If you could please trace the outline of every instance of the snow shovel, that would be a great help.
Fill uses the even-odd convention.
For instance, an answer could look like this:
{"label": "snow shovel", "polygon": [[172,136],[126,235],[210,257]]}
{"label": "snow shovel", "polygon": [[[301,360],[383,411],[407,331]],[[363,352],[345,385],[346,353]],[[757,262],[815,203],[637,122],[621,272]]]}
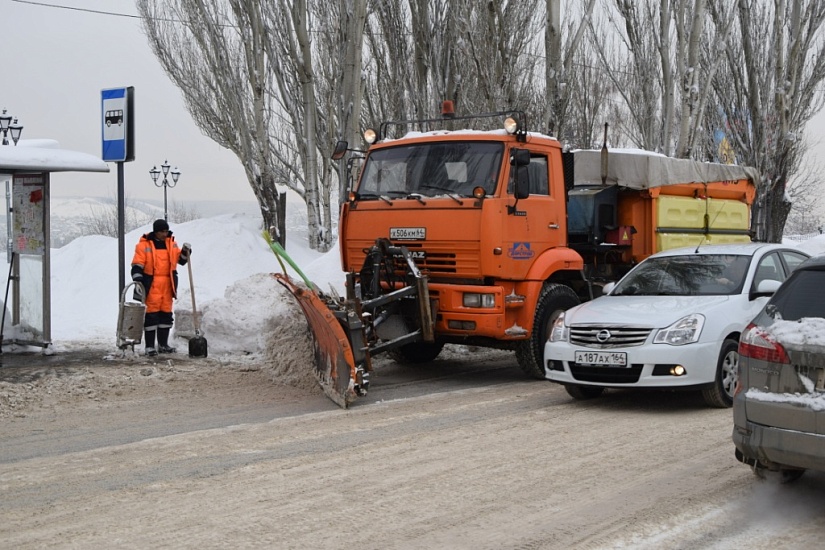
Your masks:
{"label": "snow shovel", "polygon": [[201,335],[200,326],[200,322],[196,306],[194,287],[191,263],[191,256],[187,263],[192,303],[192,316],[195,333],[194,337],[190,339],[188,343],[189,347],[189,357],[207,357],[208,351],[206,338]]}

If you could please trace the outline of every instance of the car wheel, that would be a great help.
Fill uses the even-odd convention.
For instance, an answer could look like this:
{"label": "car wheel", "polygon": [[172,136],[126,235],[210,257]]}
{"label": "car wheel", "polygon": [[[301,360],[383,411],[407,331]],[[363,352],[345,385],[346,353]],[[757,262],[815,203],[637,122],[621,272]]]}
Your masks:
{"label": "car wheel", "polygon": [[443,348],[444,344],[435,342],[416,342],[418,343],[407,344],[389,351],[389,355],[398,363],[403,364],[416,364],[425,363],[433,360],[439,355]]}
{"label": "car wheel", "polygon": [[717,366],[715,379],[713,384],[702,390],[703,397],[707,405],[718,408],[727,408],[732,406],[733,396],[738,378],[738,363],[739,359],[738,348],[738,341],[731,339],[726,339],[723,343]]}
{"label": "car wheel", "polygon": [[605,388],[596,386],[589,386],[566,384],[565,388],[568,394],[575,399],[580,400],[587,400],[599,397],[605,392]]}
{"label": "car wheel", "polygon": [[518,343],[516,349],[516,356],[519,366],[528,376],[538,379],[546,379],[543,357],[544,346],[549,336],[553,323],[561,312],[579,304],[579,299],[570,287],[560,284],[544,284],[537,301],[532,332],[529,339]]}

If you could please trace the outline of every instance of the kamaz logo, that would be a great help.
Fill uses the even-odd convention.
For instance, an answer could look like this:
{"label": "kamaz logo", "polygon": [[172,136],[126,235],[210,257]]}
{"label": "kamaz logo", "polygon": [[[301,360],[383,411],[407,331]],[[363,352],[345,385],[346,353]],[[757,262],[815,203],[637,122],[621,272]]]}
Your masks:
{"label": "kamaz logo", "polygon": [[508,257],[517,260],[523,260],[532,258],[534,256],[534,252],[531,250],[529,242],[514,242],[513,247],[508,250]]}

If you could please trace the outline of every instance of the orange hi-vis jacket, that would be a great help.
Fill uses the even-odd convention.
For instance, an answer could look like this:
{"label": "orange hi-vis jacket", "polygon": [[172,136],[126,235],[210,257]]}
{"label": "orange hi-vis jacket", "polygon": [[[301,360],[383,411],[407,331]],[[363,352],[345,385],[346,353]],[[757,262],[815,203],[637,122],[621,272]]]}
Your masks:
{"label": "orange hi-vis jacket", "polygon": [[177,273],[176,268],[178,264],[185,265],[185,260],[181,262],[181,251],[170,232],[165,241],[166,249],[156,248],[151,233],[142,236],[136,247],[132,263],[132,280],[139,280],[143,283],[146,294],[145,302],[147,314],[159,311],[172,312],[173,300],[176,296]]}

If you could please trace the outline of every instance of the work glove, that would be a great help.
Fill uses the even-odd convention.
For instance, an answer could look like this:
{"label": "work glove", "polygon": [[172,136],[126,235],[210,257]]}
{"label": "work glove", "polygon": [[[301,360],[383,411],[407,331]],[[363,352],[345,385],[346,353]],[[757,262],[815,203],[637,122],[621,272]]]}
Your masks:
{"label": "work glove", "polygon": [[184,260],[188,260],[191,253],[192,248],[190,243],[184,243],[181,250],[181,256]]}
{"label": "work glove", "polygon": [[137,301],[144,301],[144,288],[143,284],[142,277],[139,277],[133,280],[135,283],[133,293],[133,299]]}

